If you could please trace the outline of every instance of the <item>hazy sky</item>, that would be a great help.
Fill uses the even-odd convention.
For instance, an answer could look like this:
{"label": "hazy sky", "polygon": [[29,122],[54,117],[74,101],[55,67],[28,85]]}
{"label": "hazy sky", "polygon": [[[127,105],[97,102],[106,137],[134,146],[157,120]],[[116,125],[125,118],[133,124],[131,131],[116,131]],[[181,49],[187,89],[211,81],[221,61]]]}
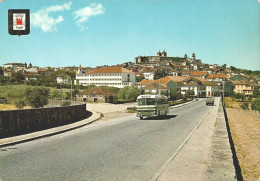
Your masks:
{"label": "hazy sky", "polygon": [[[186,52],[190,58],[193,52],[205,63],[228,64],[226,65],[255,70],[260,70],[260,3],[256,0],[160,0],[41,0],[3,0],[0,4],[0,65],[11,62],[28,63],[42,67],[49,66],[88,66],[93,67],[97,65],[112,65],[129,61],[134,61],[134,57],[141,55],[155,55],[158,50],[166,50],[169,56],[176,56],[183,57]],[[8,9],[30,9],[31,17],[31,33],[26,36],[12,36],[8,34]]]}

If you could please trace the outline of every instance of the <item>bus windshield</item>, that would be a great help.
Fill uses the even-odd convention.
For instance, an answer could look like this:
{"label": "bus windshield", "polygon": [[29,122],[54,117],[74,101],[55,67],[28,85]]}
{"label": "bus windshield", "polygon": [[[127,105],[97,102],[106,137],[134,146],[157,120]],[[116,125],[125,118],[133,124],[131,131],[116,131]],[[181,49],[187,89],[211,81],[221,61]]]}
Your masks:
{"label": "bus windshield", "polygon": [[155,99],[153,98],[141,98],[143,99],[139,99],[137,100],[138,106],[147,105],[155,105]]}

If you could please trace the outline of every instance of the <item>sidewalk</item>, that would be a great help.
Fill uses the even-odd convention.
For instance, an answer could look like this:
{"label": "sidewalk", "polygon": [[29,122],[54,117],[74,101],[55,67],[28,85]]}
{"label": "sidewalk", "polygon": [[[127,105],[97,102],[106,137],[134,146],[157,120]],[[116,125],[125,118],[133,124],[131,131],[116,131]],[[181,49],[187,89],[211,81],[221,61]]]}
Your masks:
{"label": "sidewalk", "polygon": [[8,146],[12,145],[29,141],[40,138],[48,136],[54,135],[72,130],[78,128],[82,127],[91,123],[95,121],[99,118],[100,118],[100,113],[95,112],[91,112],[93,113],[92,116],[86,119],[70,124],[53,128],[41,131],[39,131],[31,133],[18,136],[0,139],[0,147]]}
{"label": "sidewalk", "polygon": [[[214,98],[219,100],[215,104],[211,111],[197,126],[193,131],[186,139],[180,147],[174,152],[172,156],[161,168],[155,175],[152,180],[166,181],[177,180],[187,181],[194,180],[224,180],[233,180],[235,175],[234,169],[230,146],[229,144],[225,144],[220,148],[225,150],[222,152],[224,159],[219,155],[215,158],[215,152],[214,148],[218,149],[218,145],[212,140],[216,140],[215,135],[221,122],[223,130],[222,135],[224,135],[218,139],[225,141],[223,142],[228,143],[228,137],[224,136],[227,134],[227,130],[223,128],[223,126],[225,123],[223,112],[219,112],[219,108],[222,108],[220,104],[220,98]],[[212,165],[212,160],[217,164],[221,159],[221,164],[217,165]],[[215,169],[214,175],[208,170]],[[226,164],[225,171],[222,168],[222,164]],[[226,173],[231,173],[226,177],[222,177]],[[230,159],[226,159],[225,155],[229,158]]]}

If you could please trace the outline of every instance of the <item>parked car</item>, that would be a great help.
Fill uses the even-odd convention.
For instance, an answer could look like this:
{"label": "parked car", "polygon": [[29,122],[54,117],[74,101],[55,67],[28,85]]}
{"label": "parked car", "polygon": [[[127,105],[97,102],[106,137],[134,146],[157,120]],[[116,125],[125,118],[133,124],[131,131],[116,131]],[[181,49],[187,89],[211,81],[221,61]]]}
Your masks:
{"label": "parked car", "polygon": [[210,105],[213,106],[214,104],[214,98],[208,98],[206,101],[206,105]]}

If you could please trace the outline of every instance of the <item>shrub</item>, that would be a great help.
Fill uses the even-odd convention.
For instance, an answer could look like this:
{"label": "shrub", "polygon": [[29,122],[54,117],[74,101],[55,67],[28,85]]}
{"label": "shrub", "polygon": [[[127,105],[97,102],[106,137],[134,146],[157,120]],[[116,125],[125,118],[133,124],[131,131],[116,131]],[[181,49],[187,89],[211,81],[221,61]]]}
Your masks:
{"label": "shrub", "polygon": [[62,106],[67,106],[71,105],[71,102],[69,101],[63,101],[61,105]]}
{"label": "shrub", "polygon": [[22,109],[26,106],[26,102],[23,100],[17,100],[19,101],[15,101],[15,105],[18,109]]}
{"label": "shrub", "polygon": [[249,108],[249,102],[244,102],[239,106],[244,110],[248,110]]}
{"label": "shrub", "polygon": [[251,108],[252,110],[260,112],[260,99],[256,99],[252,101],[251,104]]}

